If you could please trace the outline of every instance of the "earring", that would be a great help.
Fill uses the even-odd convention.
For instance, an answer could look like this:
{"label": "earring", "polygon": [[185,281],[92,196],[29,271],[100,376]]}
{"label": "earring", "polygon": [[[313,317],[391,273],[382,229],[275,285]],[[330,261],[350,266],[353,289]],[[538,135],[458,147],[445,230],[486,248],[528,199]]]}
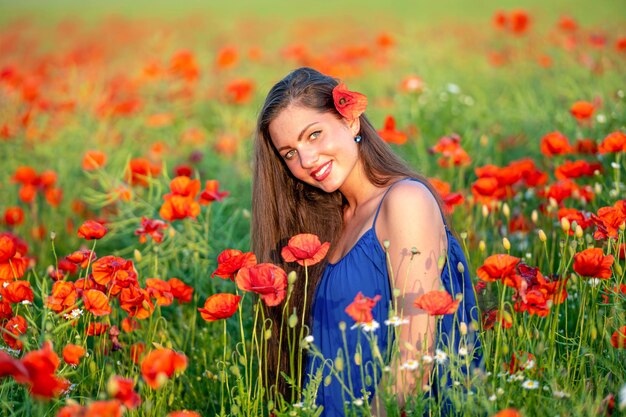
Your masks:
{"label": "earring", "polygon": [[357,143],[361,142],[362,138],[360,135],[358,135],[354,137],[354,141]]}

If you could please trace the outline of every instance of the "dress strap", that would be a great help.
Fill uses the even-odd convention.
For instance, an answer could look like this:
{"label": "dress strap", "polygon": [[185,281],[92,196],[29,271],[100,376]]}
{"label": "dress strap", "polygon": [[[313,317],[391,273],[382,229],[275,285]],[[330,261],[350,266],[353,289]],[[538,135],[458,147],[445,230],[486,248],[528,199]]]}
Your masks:
{"label": "dress strap", "polygon": [[[373,218],[372,228],[375,228],[376,221],[383,203],[389,191],[398,183],[402,181],[407,180],[416,181],[424,185],[425,185],[430,192],[430,188],[421,180],[418,178],[409,177],[402,179],[395,182],[386,190],[381,199],[377,208],[374,219]],[[439,207],[440,212],[444,226],[447,232],[449,230],[446,221],[444,213],[441,207]]]}

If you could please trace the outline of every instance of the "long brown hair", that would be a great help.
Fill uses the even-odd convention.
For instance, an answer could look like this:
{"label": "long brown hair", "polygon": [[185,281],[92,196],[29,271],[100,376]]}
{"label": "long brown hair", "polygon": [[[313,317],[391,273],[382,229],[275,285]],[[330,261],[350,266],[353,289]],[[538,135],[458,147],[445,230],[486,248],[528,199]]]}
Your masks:
{"label": "long brown hair", "polygon": [[[301,233],[317,234],[322,242],[330,241],[332,250],[342,230],[342,217],[345,200],[339,191],[328,193],[302,182],[294,177],[273,145],[269,131],[270,123],[288,106],[297,105],[325,112],[330,112],[341,118],[334,105],[332,91],[338,81],[311,68],[303,67],[293,71],[272,87],[259,114],[254,145],[254,156],[252,200],[252,224],[251,235],[252,249],[260,262],[272,262],[288,271],[296,270],[298,278],[294,285],[290,303],[286,311],[290,314],[295,306],[301,317],[301,308],[305,308],[305,326],[309,323],[309,313],[315,289],[325,266],[325,261],[309,268],[308,288],[305,288],[304,269],[296,264],[285,264],[280,255],[281,249],[292,236]],[[425,179],[407,166],[380,137],[363,113],[360,117],[360,155],[368,181],[379,187],[384,187],[395,179],[408,177],[421,178],[436,196],[438,195]],[[289,374],[289,364],[286,343],[278,344],[278,337],[283,309],[282,305],[266,309],[266,315],[273,320],[272,340],[276,342],[268,345],[268,364],[275,364],[275,369],[268,369],[272,384],[277,371]],[[277,390],[286,395],[286,387],[281,377]],[[280,364],[276,363],[281,349]]]}

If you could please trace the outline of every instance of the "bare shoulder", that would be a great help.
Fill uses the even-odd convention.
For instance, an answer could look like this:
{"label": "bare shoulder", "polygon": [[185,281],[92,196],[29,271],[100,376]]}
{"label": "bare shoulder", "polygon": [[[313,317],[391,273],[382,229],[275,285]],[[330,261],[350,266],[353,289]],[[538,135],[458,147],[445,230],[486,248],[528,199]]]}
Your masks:
{"label": "bare shoulder", "polygon": [[387,194],[381,208],[381,216],[388,221],[399,222],[401,223],[409,221],[428,222],[439,222],[443,227],[443,221],[441,217],[441,212],[435,197],[427,186],[417,181],[404,180],[394,184]]}

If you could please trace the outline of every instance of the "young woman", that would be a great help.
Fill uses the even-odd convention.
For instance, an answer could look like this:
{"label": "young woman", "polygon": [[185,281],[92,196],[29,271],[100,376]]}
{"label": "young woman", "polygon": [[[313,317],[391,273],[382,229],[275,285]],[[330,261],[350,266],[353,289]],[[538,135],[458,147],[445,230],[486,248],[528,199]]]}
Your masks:
{"label": "young woman", "polygon": [[[332,244],[325,262],[309,268],[309,280],[306,289],[303,271],[299,270],[289,308],[306,308],[305,324],[313,336],[315,345],[326,359],[333,360],[339,355],[351,363],[360,342],[361,363],[375,363],[375,355],[359,328],[349,329],[355,322],[345,310],[359,295],[378,301],[372,309],[373,318],[380,327],[373,330],[379,350],[385,359],[393,335],[383,323],[393,315],[401,315],[409,322],[400,326],[397,343],[400,353],[398,366],[406,361],[434,354],[436,347],[451,352],[458,348],[463,326],[477,320],[476,304],[466,262],[461,247],[447,225],[441,209],[441,201],[426,180],[407,166],[382,140],[363,112],[367,98],[348,90],[336,80],[309,68],[299,68],[289,74],[271,89],[261,110],[258,121],[254,160],[252,248],[260,262],[271,262],[293,271],[294,264],[286,265],[279,255],[289,238],[300,233],[311,233]],[[355,369],[343,383],[334,376],[330,385],[320,384],[317,402],[324,406],[324,416],[344,416],[345,406],[364,396],[370,401],[376,396],[376,384]],[[436,326],[435,318],[414,306],[416,297],[442,286],[454,297],[460,293],[463,298],[456,314],[449,314]],[[424,383],[432,383],[432,379],[417,380],[417,372],[407,372],[394,383],[402,405],[406,396],[420,392]],[[276,371],[288,371],[288,353],[285,346],[271,345],[270,359],[281,358]],[[309,357],[306,371],[313,373],[322,362]],[[280,324],[281,307],[267,311]],[[379,365],[369,375],[378,381],[381,375]],[[470,348],[479,349],[477,341],[472,338]],[[323,375],[331,374],[327,365]],[[311,375],[305,375],[305,383]]]}

